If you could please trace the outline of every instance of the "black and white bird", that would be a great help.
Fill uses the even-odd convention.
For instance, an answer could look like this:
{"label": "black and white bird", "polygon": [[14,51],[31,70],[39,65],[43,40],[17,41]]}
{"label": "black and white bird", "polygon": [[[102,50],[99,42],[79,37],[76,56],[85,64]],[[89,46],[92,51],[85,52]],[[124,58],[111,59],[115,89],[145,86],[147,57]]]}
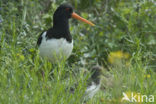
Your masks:
{"label": "black and white bird", "polygon": [[72,37],[70,33],[69,26],[69,22],[67,21],[71,18],[74,18],[82,21],[86,23],[92,25],[90,26],[94,26],[95,25],[91,22],[81,17],[73,11],[73,9],[71,5],[65,4],[61,4],[56,10],[53,16],[53,27],[49,29],[46,31],[42,32],[38,39],[37,44],[39,49],[39,53],[41,57],[46,58],[51,62],[57,62],[57,60],[66,59],[71,55],[73,47],[73,42]]}
{"label": "black and white bird", "polygon": [[[91,74],[92,75],[88,78],[86,86],[87,87],[85,91],[85,93],[83,97],[84,102],[85,101],[94,97],[95,94],[100,90],[101,84],[101,78],[103,67],[99,66],[100,65],[97,65],[93,66],[93,67],[89,69]],[[80,82],[78,82],[73,85],[75,86],[70,87],[69,90],[71,93],[75,93],[75,89],[76,90],[79,83]]]}
{"label": "black and white bird", "polygon": [[95,66],[94,65],[91,69],[91,72],[92,74],[90,78],[88,80],[89,84],[88,82],[87,88],[85,92],[86,96],[86,98],[91,98],[100,90],[101,84],[101,80],[100,75],[101,77],[103,67],[102,67],[98,65]]}

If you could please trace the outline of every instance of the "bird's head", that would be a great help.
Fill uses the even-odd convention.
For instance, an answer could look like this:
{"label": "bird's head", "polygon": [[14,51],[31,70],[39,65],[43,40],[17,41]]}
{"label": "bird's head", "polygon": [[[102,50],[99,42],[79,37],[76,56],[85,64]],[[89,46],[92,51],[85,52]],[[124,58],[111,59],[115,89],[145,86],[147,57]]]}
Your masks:
{"label": "bird's head", "polygon": [[91,25],[92,26],[93,26],[95,25],[91,22],[81,17],[73,11],[73,7],[71,5],[67,4],[61,4],[56,10],[54,14],[54,18],[53,16],[54,20],[58,20],[62,18],[67,19],[73,18],[81,21]]}
{"label": "bird's head", "polygon": [[54,18],[62,18],[60,17],[64,18],[68,18],[67,19],[71,18],[73,11],[73,7],[71,5],[65,4],[63,4],[59,6],[56,10],[54,14]]}

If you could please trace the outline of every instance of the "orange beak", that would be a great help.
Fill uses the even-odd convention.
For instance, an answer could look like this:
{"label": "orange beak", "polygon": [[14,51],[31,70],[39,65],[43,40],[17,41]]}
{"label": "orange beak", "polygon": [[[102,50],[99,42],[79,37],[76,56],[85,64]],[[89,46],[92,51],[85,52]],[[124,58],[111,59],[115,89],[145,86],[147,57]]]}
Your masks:
{"label": "orange beak", "polygon": [[92,26],[94,26],[96,25],[92,23],[92,22],[85,19],[81,17],[77,14],[74,12],[72,14],[72,18],[74,18],[81,21],[86,23]]}

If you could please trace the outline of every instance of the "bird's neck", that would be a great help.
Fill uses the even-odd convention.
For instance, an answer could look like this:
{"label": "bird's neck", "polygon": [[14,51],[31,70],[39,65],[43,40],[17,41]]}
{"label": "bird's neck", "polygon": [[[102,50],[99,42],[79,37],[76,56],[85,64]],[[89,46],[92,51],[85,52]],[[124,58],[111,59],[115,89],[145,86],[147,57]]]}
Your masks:
{"label": "bird's neck", "polygon": [[58,18],[60,19],[56,18],[57,19],[54,18],[53,24],[54,22],[53,27],[54,28],[59,29],[59,31],[65,32],[69,32],[69,23],[68,19],[64,18]]}
{"label": "bird's neck", "polygon": [[[56,39],[61,38],[62,38],[62,37],[66,39],[67,41],[71,43],[72,41],[72,36],[70,34],[69,27],[69,23],[67,18],[54,18],[53,23],[53,27],[54,28],[50,29],[49,34],[51,34],[47,36],[50,38],[51,37],[58,38]],[[53,33],[52,34],[50,33],[52,29]]]}

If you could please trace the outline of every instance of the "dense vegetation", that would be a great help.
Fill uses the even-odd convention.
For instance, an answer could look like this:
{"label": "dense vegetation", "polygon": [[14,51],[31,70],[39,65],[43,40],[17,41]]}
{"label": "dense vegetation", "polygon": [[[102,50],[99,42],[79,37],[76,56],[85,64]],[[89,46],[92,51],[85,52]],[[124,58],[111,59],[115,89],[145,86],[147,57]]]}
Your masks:
{"label": "dense vegetation", "polygon": [[[90,72],[85,77],[84,73],[94,65],[99,64],[104,67],[102,75],[102,83],[101,90],[91,99],[87,100],[87,104],[97,104],[101,103],[106,104],[115,104],[128,103],[126,102],[121,102],[122,94],[124,92],[128,94],[132,92],[142,95],[156,95],[156,48],[156,2],[153,0],[74,0],[41,0],[0,0],[0,104],[55,104],[79,104],[83,103],[83,98],[86,87],[86,81]],[[74,20],[70,20],[70,27],[71,33],[74,39],[74,49],[70,58],[65,63],[64,61],[52,66],[47,60],[43,60],[39,57],[36,45],[37,38],[42,31],[47,29],[52,26],[52,16],[57,6],[65,2],[72,4],[75,11],[83,17],[94,22],[97,26],[92,27],[79,21]],[[73,86],[75,82],[79,82],[78,87],[74,94],[72,94],[66,90],[69,86]],[[51,69],[53,69],[54,77],[51,77]],[[43,70],[45,74],[43,78],[42,73]],[[81,72],[76,70],[81,69]]]}

